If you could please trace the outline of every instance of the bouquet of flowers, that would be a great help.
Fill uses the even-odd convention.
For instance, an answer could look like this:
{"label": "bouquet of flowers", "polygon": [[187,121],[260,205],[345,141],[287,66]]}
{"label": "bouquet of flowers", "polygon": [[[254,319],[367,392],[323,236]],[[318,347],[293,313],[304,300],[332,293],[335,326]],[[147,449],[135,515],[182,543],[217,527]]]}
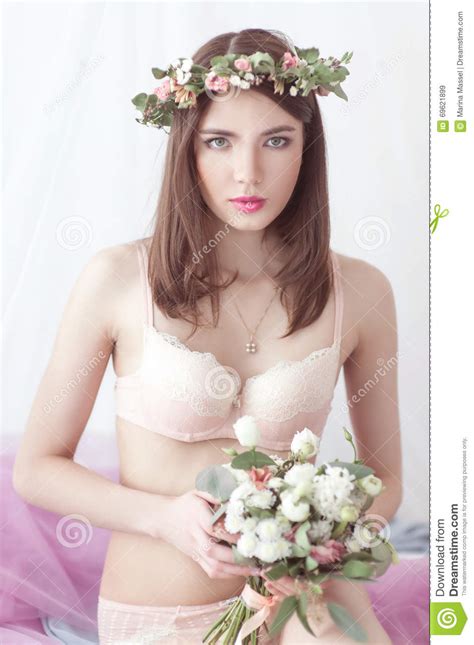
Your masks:
{"label": "bouquet of flowers", "polygon": [[[238,453],[233,447],[222,450],[233,459],[230,464],[208,466],[196,477],[196,488],[209,493],[221,501],[212,518],[212,523],[221,523],[228,533],[239,535],[237,543],[231,545],[236,563],[261,568],[269,582],[290,575],[295,581],[296,595],[275,596],[269,592],[260,576],[249,577],[241,594],[205,634],[202,643],[257,644],[258,629],[263,624],[270,638],[277,634],[295,611],[305,629],[315,637],[308,620],[308,616],[320,621],[323,598],[323,583],[332,578],[372,582],[398,560],[394,546],[377,530],[364,524],[364,515],[375,497],[385,488],[373,470],[358,460],[351,433],[344,428],[344,435],[354,450],[353,462],[332,461],[317,467],[309,460],[316,457],[319,447],[319,438],[306,427],[294,435],[288,459],[256,451],[260,434],[255,418],[246,414],[233,425],[239,443],[248,450]],[[366,632],[341,605],[328,601],[327,608],[333,621],[357,642],[367,641]],[[277,612],[269,628],[265,621],[274,608]]]}

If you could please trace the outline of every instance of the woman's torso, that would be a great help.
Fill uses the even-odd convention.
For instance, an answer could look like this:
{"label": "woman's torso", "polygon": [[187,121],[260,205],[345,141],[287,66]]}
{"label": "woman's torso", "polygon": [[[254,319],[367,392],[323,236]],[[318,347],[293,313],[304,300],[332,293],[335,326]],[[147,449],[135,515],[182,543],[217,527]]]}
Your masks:
{"label": "woman's torso", "polygon": [[[132,533],[113,532],[109,544],[99,592],[103,597],[125,603],[152,605],[204,604],[227,598],[240,592],[245,582],[243,577],[228,579],[211,579],[194,559],[178,550],[170,542]],[[278,339],[286,332],[287,318],[286,313],[278,298],[274,300],[258,329],[259,349],[254,355],[245,351],[248,334],[231,302],[222,307],[218,327],[201,328],[190,338],[191,324],[181,320],[167,319],[154,305],[152,314],[154,328],[183,340],[186,346],[197,352],[211,352],[221,365],[235,370],[244,386],[250,377],[264,373],[282,359],[301,361],[316,349],[330,347],[334,336],[336,301],[333,291],[320,318],[309,326],[284,339]],[[180,495],[195,487],[196,474],[208,465],[229,461],[220,448],[235,446],[239,451],[238,441],[230,437],[188,442],[157,433],[117,416],[116,425],[120,464],[120,481],[124,486],[164,495]],[[121,378],[135,373],[142,363],[143,353],[144,292],[143,277],[140,273],[135,245],[144,241],[129,244],[130,250],[126,255],[124,300],[121,304],[113,358],[115,374]],[[236,298],[240,310],[248,326],[259,320],[272,296],[273,283],[264,276],[252,288],[236,282],[228,289]],[[350,320],[350,311],[346,305],[343,318],[340,347],[338,351],[337,372],[353,350],[356,342],[355,324]],[[209,302],[202,302],[201,309],[205,320],[212,320]],[[286,457],[287,451],[261,447],[265,452]],[[343,270],[342,257],[337,257],[342,276]],[[344,284],[342,278],[339,283],[342,295]]]}

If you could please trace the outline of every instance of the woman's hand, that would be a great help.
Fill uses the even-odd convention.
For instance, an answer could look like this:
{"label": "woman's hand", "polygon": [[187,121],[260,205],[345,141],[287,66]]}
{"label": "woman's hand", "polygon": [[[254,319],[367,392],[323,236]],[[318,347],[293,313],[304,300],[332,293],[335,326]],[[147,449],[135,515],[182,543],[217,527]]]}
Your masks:
{"label": "woman's hand", "polygon": [[220,505],[220,501],[209,494],[194,488],[180,496],[174,497],[169,505],[167,515],[167,521],[171,527],[168,541],[199,564],[209,577],[215,579],[231,579],[237,576],[246,577],[258,574],[259,570],[246,566],[235,564],[231,547],[223,544],[219,544],[219,540],[224,540],[230,543],[236,543],[241,534],[230,534],[225,530],[221,519],[212,525],[211,521],[213,514],[210,504]]}

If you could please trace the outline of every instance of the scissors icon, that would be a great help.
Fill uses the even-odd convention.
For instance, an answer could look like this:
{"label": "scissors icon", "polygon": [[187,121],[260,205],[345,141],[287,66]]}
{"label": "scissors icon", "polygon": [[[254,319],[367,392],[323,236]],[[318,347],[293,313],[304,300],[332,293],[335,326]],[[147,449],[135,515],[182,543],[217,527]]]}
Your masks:
{"label": "scissors icon", "polygon": [[430,222],[430,226],[431,234],[433,234],[437,227],[439,219],[446,217],[449,213],[449,209],[444,209],[441,213],[441,207],[438,203],[434,207],[434,212],[435,216],[433,220]]}

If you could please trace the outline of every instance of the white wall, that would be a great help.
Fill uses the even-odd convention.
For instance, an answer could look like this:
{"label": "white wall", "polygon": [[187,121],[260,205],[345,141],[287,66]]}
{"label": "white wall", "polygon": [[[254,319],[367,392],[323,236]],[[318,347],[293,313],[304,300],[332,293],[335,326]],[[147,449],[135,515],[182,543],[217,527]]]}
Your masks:
{"label": "white wall", "polygon": [[[81,268],[97,249],[147,235],[159,186],[167,134],[136,124],[132,96],[153,86],[152,66],[164,67],[177,56],[190,56],[201,43],[217,33],[256,26],[284,30],[299,47],[318,46],[323,56],[354,52],[345,88],[348,104],[333,96],[320,101],[327,133],[332,221],[332,246],[339,252],[368,260],[387,274],[395,291],[400,348],[399,387],[404,453],[405,498],[399,516],[421,520],[428,517],[428,100],[428,3],[242,3],[175,3],[10,4],[4,7],[4,173],[3,264],[4,314],[3,435],[22,433],[31,402],[47,362],[65,301]],[[113,438],[113,372],[110,364],[83,440],[93,442],[98,435]],[[341,374],[323,445],[323,456],[350,456],[340,432],[341,425],[351,425],[343,408],[345,393]]]}

